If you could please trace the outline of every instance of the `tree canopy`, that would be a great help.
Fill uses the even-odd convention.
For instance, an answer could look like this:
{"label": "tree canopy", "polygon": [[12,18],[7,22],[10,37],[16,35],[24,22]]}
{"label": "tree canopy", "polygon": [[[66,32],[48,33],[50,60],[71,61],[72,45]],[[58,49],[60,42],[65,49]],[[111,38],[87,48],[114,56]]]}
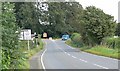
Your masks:
{"label": "tree canopy", "polygon": [[85,32],[83,31],[84,34],[86,32],[86,37],[88,38],[89,42],[91,42],[95,43],[100,44],[103,38],[109,36],[113,36],[115,32],[115,27],[116,25],[115,24],[114,17],[110,15],[106,14],[100,9],[97,8],[93,6],[91,6],[87,7],[84,11],[84,23],[86,25],[82,27],[86,28],[83,30],[86,30]]}
{"label": "tree canopy", "polygon": [[76,2],[41,2],[39,3],[25,3],[19,4],[20,6],[20,8],[17,13],[17,22],[19,25],[21,27],[25,29],[29,28],[32,29],[32,32],[36,32],[42,34],[43,32],[47,32],[49,36],[55,37],[59,37],[63,34],[71,34],[75,32],[81,33],[82,36],[84,41],[86,37],[86,41],[94,42],[95,43],[100,44],[100,43],[104,37],[109,36],[110,36],[114,35],[115,29],[115,24],[114,17],[105,13],[100,9],[95,7],[96,6],[90,6],[85,9],[83,9],[82,5],[80,3]]}

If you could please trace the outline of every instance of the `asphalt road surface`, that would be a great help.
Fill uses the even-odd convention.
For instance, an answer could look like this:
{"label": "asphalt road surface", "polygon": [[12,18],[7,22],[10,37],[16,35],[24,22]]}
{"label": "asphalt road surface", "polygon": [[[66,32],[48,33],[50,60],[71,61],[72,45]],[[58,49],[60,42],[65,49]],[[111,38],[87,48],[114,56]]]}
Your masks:
{"label": "asphalt road surface", "polygon": [[116,59],[109,58],[107,57],[99,56],[92,54],[88,54],[90,53],[83,52],[78,49],[76,49],[65,44],[65,42],[61,40],[53,40],[45,39],[43,41],[46,43],[45,48],[45,49],[41,55],[41,62],[43,69],[118,69],[118,60]]}

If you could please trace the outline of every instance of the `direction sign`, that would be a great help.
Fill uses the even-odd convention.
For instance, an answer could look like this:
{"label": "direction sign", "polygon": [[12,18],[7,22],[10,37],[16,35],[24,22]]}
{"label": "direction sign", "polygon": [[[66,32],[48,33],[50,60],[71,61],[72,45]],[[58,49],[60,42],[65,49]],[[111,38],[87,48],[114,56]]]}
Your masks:
{"label": "direction sign", "polygon": [[32,40],[31,35],[31,29],[23,29],[25,30],[21,30],[20,34],[20,38],[18,39],[23,40]]}

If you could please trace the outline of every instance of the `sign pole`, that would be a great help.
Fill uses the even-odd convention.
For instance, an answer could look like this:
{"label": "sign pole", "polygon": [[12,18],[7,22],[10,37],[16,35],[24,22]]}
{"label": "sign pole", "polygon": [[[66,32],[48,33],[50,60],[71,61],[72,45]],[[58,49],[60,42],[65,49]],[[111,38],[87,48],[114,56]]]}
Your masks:
{"label": "sign pole", "polygon": [[28,42],[28,51],[30,49],[29,44],[29,39]]}
{"label": "sign pole", "polygon": [[28,44],[28,45],[27,49],[30,50],[30,42],[28,42],[32,39],[31,36],[31,29],[25,29],[21,30],[21,37],[23,37],[19,39],[24,40],[26,40]]}

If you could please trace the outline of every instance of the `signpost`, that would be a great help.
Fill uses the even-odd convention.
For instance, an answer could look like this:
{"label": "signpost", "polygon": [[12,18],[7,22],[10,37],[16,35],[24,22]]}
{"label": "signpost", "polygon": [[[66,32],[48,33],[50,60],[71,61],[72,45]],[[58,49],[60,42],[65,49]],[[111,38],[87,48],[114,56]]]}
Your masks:
{"label": "signpost", "polygon": [[30,49],[29,44],[29,40],[32,40],[31,35],[31,29],[23,29],[25,30],[21,30],[20,37],[19,39],[22,40],[27,40],[28,42],[28,51]]}

